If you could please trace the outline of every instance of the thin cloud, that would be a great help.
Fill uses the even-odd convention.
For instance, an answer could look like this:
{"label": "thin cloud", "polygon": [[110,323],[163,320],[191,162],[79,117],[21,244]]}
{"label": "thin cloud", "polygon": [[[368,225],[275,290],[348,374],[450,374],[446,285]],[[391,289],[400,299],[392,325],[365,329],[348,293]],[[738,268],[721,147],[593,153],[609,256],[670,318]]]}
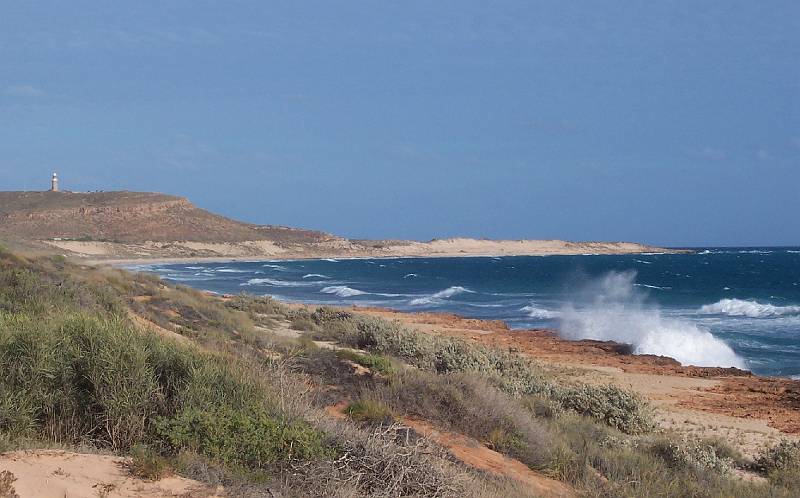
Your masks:
{"label": "thin cloud", "polygon": [[687,156],[697,159],[716,161],[722,161],[728,158],[728,155],[726,151],[722,149],[707,146],[696,149],[690,149],[686,150]]}
{"label": "thin cloud", "polygon": [[7,95],[18,97],[41,97],[46,95],[45,92],[33,86],[29,85],[14,85],[5,88],[4,93]]}

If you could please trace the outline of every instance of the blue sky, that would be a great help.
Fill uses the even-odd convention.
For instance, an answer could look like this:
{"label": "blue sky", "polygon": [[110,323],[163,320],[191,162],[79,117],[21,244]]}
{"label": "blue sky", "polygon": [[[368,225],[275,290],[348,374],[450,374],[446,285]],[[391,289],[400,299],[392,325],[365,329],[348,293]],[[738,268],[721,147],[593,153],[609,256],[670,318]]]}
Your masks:
{"label": "blue sky", "polygon": [[301,2],[226,1],[92,2],[6,2],[0,9],[0,190],[44,189],[51,171],[58,170],[65,188],[76,190],[115,189],[158,191],[186,196],[204,208],[249,221],[316,228],[352,237],[425,239],[458,235],[499,238],[562,238],[576,240],[631,240],[670,245],[800,244],[800,3],[796,1],[570,2],[505,1]]}

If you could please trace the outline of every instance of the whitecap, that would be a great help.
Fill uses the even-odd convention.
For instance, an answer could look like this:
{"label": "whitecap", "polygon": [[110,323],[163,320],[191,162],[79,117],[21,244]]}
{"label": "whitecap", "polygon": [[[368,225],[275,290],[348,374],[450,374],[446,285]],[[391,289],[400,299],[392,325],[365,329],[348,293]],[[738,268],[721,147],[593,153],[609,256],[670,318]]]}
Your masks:
{"label": "whitecap", "polygon": [[669,287],[663,287],[652,285],[636,283],[634,286],[647,288],[659,290],[669,290],[673,288]]}
{"label": "whitecap", "polygon": [[333,294],[339,297],[350,297],[368,294],[366,292],[356,289],[345,286],[329,286],[324,288],[320,292],[328,294]]}
{"label": "whitecap", "polygon": [[558,318],[561,314],[559,312],[537,307],[533,303],[519,309],[522,311],[528,313],[528,317],[536,319],[543,320]]}
{"label": "whitecap", "polygon": [[444,299],[446,299],[458,294],[465,293],[475,293],[471,290],[461,286],[452,286],[448,288],[430,295],[413,299],[408,303],[411,305],[427,305],[439,303]]}
{"label": "whitecap", "polygon": [[287,269],[285,266],[273,264],[264,264],[261,266],[274,269],[280,271],[287,271]]}
{"label": "whitecap", "polygon": [[800,306],[778,306],[766,303],[760,303],[754,300],[727,299],[723,299],[715,303],[702,306],[698,312],[702,314],[709,314],[756,318],[767,318],[780,316],[800,314]]}
{"label": "whitecap", "polygon": [[414,273],[410,273],[408,274],[407,274],[403,277],[404,279],[409,278],[419,277],[418,276],[418,274]]}
{"label": "whitecap", "polygon": [[339,262],[339,260],[331,258],[323,258],[322,261],[332,262],[337,263],[335,262]]}
{"label": "whitecap", "polygon": [[307,274],[301,277],[304,279],[311,278],[321,278],[328,279],[331,277],[322,274],[312,273],[311,274]]}
{"label": "whitecap", "polygon": [[633,261],[644,264],[653,264],[653,262],[649,261],[639,260],[637,259]]}
{"label": "whitecap", "polygon": [[248,281],[239,285],[241,286],[266,285],[282,287],[300,287],[314,285],[316,284],[313,282],[307,282],[287,281],[269,278],[255,278]]}

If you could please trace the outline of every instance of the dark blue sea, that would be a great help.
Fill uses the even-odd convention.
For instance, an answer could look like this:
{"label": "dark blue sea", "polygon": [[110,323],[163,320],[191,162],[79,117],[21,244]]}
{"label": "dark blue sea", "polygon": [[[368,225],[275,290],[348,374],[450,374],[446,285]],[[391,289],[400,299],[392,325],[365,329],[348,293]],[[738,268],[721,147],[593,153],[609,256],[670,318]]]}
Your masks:
{"label": "dark blue sea", "polygon": [[414,311],[449,311],[476,318],[505,320],[512,328],[553,328],[565,338],[611,340],[632,344],[635,353],[669,355],[684,364],[703,366],[734,366],[749,369],[758,374],[800,378],[800,248],[708,248],[686,254],[593,255],[571,256],[360,259],[170,264],[131,267],[159,274],[163,279],[219,293],[249,292],[294,302],[373,306]]}

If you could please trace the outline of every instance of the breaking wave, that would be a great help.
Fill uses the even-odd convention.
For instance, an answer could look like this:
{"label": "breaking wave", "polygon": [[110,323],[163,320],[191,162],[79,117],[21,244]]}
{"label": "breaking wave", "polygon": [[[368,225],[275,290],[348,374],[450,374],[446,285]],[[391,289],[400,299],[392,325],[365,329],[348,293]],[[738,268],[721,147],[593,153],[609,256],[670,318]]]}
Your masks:
{"label": "breaking wave", "polygon": [[329,286],[323,288],[320,292],[328,294],[332,294],[342,298],[356,296],[368,294],[366,292],[356,289],[345,286]]}
{"label": "breaking wave", "polygon": [[427,296],[416,298],[409,301],[409,305],[427,305],[434,304],[458,294],[467,293],[474,293],[474,291],[461,286],[452,286],[446,289]]}
{"label": "breaking wave", "polygon": [[705,329],[689,321],[663,317],[659,308],[646,305],[644,295],[636,290],[634,283],[636,272],[611,272],[599,280],[588,285],[579,296],[583,298],[579,303],[566,306],[562,312],[560,334],[569,339],[609,340],[632,345],[634,354],[650,354],[671,357],[685,365],[747,368],[745,361],[736,354],[731,347]]}
{"label": "breaking wave", "polygon": [[698,312],[702,314],[713,314],[754,318],[767,318],[790,315],[796,315],[800,314],[800,306],[777,306],[752,300],[728,299],[723,299],[715,303],[702,306]]}
{"label": "breaking wave", "polygon": [[537,307],[533,304],[522,307],[520,310],[527,313],[530,318],[538,319],[542,320],[551,319],[557,318],[561,316],[560,312]]}
{"label": "breaking wave", "polygon": [[263,264],[262,267],[271,268],[280,271],[285,271],[289,270],[284,266],[275,264]]}
{"label": "breaking wave", "polygon": [[663,287],[652,285],[645,284],[641,284],[635,283],[634,286],[647,288],[651,289],[662,290],[669,290],[672,288],[670,287]]}
{"label": "breaking wave", "polygon": [[312,278],[321,278],[328,279],[331,277],[322,274],[310,273],[312,274],[307,274],[302,276],[303,279]]}
{"label": "breaking wave", "polygon": [[268,285],[282,287],[300,287],[314,285],[314,282],[307,282],[285,281],[276,279],[268,278],[255,278],[247,281],[239,286]]}

